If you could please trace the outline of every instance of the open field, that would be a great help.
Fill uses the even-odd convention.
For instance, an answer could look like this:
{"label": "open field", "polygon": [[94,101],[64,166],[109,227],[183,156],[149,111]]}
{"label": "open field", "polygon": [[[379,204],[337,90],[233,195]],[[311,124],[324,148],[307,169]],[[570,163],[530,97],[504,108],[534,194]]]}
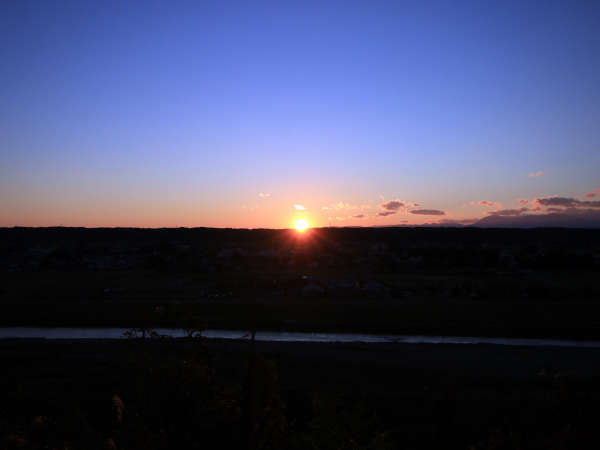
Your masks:
{"label": "open field", "polygon": [[600,286],[596,280],[600,265],[600,233],[596,230],[567,230],[421,229],[399,228],[369,229],[315,229],[302,236],[291,230],[135,229],[15,229],[0,229],[0,300],[3,309],[0,325],[97,326],[137,326],[150,323],[156,326],[194,326],[216,328],[249,328],[415,334],[550,337],[600,339]]}

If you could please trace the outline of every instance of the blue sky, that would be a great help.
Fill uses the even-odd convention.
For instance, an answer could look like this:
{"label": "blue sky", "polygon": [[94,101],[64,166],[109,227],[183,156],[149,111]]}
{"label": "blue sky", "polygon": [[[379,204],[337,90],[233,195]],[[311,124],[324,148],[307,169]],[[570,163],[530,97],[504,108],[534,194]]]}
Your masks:
{"label": "blue sky", "polygon": [[[292,205],[303,204],[312,223],[364,225],[432,222],[440,217],[409,213],[411,208],[445,211],[444,219],[465,219],[490,214],[487,207],[469,204],[484,199],[512,209],[520,199],[556,196],[581,198],[600,186],[600,3],[595,1],[410,2],[374,1],[350,2],[215,2],[29,1],[4,1],[0,7],[0,225],[81,225],[285,227],[298,213]],[[386,216],[376,215],[390,199],[416,205]],[[332,216],[326,207],[341,202],[351,206]],[[351,218],[360,209],[365,218]]]}

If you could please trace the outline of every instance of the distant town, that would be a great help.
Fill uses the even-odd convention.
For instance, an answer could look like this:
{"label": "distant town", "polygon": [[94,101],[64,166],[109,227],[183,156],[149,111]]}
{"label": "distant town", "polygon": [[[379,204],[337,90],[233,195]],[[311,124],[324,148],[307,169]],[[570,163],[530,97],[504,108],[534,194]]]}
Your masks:
{"label": "distant town", "polygon": [[[595,230],[542,229],[338,228],[313,229],[303,234],[291,230],[171,229],[6,228],[1,230],[0,269],[3,281],[0,294],[5,307],[4,323],[17,324],[29,321],[45,324],[92,324],[114,325],[135,320],[141,304],[167,312],[155,318],[162,324],[173,325],[184,315],[192,315],[212,326],[252,326],[249,319],[266,328],[342,329],[356,331],[435,332],[462,325],[461,332],[518,333],[554,335],[599,333],[594,327],[585,325],[573,307],[564,314],[535,316],[541,304],[548,311],[579,303],[592,307],[600,297],[600,290],[592,275],[600,269],[600,237]],[[486,324],[485,317],[507,315],[505,320]],[[69,306],[59,317],[58,310]],[[480,319],[469,321],[476,313]],[[481,308],[489,312],[481,317]]]}

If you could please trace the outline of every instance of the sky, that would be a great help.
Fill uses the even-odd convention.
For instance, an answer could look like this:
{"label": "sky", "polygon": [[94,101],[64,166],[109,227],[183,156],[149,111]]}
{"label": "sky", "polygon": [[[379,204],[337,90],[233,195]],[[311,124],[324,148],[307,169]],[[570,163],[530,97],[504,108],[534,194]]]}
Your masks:
{"label": "sky", "polygon": [[465,223],[491,216],[599,213],[600,202],[600,2],[596,1],[283,1],[48,1],[10,0],[0,3],[0,226],[93,226],[286,228],[301,216],[315,226],[381,226],[398,224]]}

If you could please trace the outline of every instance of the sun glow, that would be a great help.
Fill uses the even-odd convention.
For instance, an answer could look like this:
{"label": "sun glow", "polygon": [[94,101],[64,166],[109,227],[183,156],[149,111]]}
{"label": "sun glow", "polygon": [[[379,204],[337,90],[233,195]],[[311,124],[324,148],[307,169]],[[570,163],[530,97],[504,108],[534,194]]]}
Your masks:
{"label": "sun glow", "polygon": [[297,219],[294,224],[294,228],[299,232],[303,232],[309,228],[311,226],[310,225],[306,219]]}

